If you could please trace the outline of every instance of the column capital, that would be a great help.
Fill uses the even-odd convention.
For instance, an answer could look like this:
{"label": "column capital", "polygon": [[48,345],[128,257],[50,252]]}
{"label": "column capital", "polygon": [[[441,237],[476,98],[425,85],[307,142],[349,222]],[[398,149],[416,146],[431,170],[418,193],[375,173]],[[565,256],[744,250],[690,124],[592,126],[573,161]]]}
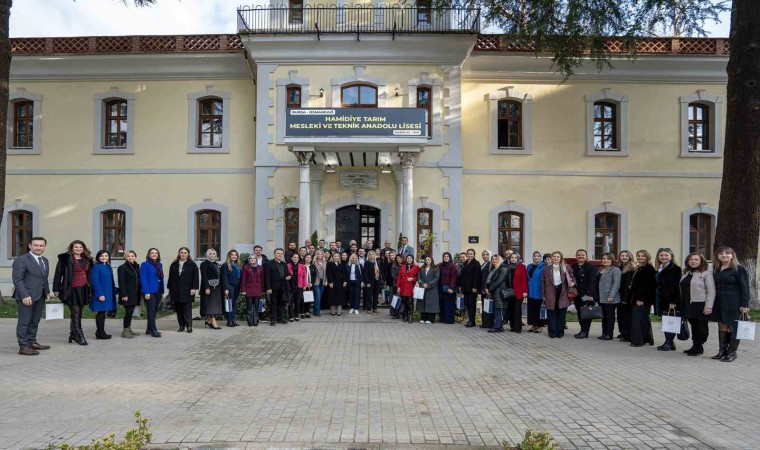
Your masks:
{"label": "column capital", "polygon": [[309,167],[314,161],[315,155],[314,151],[293,150],[292,154],[294,154],[298,162],[300,167]]}
{"label": "column capital", "polygon": [[418,160],[420,155],[420,151],[413,152],[409,152],[403,151],[405,152],[399,152],[398,154],[401,161],[401,166],[404,168],[413,168],[416,164]]}

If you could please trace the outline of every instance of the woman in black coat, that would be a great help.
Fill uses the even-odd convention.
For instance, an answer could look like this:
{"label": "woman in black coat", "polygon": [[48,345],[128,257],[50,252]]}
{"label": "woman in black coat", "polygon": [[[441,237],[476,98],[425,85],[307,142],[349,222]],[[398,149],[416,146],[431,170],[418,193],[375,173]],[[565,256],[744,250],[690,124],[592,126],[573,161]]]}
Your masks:
{"label": "woman in black coat", "polygon": [[729,247],[719,247],[714,254],[716,295],[712,313],[712,320],[719,322],[719,329],[720,351],[713,359],[719,359],[724,362],[733,362],[737,357],[736,351],[738,350],[739,340],[734,338],[735,334],[733,328],[735,321],[740,320],[740,314],[749,314],[749,303],[750,295],[748,271],[740,265],[733,249]]}
{"label": "woman in black coat", "polygon": [[331,309],[331,315],[336,316],[340,316],[342,307],[346,300],[346,287],[347,283],[345,277],[345,271],[341,263],[341,255],[336,252],[332,254],[332,261],[327,263],[326,274],[326,278],[327,286],[325,290],[325,296]]}
{"label": "woman in black coat", "polygon": [[117,272],[119,291],[119,303],[125,306],[125,315],[123,321],[123,327],[122,338],[130,339],[138,335],[131,330],[131,324],[132,318],[135,308],[139,304],[141,296],[140,266],[136,261],[136,252],[129,250],[126,255],[126,261],[118,268]]}
{"label": "woman in black coat", "polygon": [[651,263],[651,254],[646,250],[641,250],[636,253],[637,267],[633,272],[627,292],[627,298],[631,306],[630,346],[635,347],[640,347],[645,344],[654,345],[652,326],[649,314],[651,307],[654,303],[657,289],[657,273]]}
{"label": "woman in black coat", "polygon": [[622,275],[619,292],[621,300],[617,310],[618,327],[619,331],[618,339],[622,342],[630,342],[630,333],[632,306],[629,300],[629,290],[633,275],[637,265],[634,255],[628,250],[622,250],[618,256],[618,266],[621,270]]}
{"label": "woman in black coat", "polygon": [[199,284],[199,279],[198,268],[190,256],[189,248],[185,247],[181,247],[178,252],[178,256],[171,265],[169,271],[169,276],[167,285],[169,290],[170,298],[175,308],[180,329],[192,333],[192,307]]}
{"label": "woman in black coat", "polygon": [[[223,291],[227,290],[226,286],[222,285],[222,280],[216,251],[212,248],[206,250],[206,260],[200,264],[200,315],[205,318],[204,328],[208,327],[212,329],[221,329],[216,322],[216,316],[225,314]],[[184,331],[180,325],[179,333]],[[228,326],[232,326],[228,319]]]}
{"label": "woman in black coat", "polygon": [[468,249],[466,253],[466,259],[462,267],[460,278],[461,282],[460,285],[462,294],[463,294],[468,316],[468,323],[464,326],[469,327],[475,327],[477,296],[482,287],[481,279],[481,266],[475,259],[475,249]]}
{"label": "woman in black coat", "polygon": [[80,345],[88,345],[82,329],[82,308],[89,304],[92,291],[91,282],[91,270],[94,264],[90,251],[81,240],[74,240],[69,245],[66,252],[58,255],[58,260],[54,274],[53,287],[53,292],[70,310],[70,333],[68,343],[76,342]]}
{"label": "woman in black coat", "polygon": [[[670,248],[662,248],[658,250],[657,257],[659,264],[657,278],[657,292],[655,314],[661,316],[665,316],[669,314],[673,314],[680,317],[682,309],[680,290],[680,280],[682,275],[681,268],[673,262],[675,256]],[[674,351],[676,348],[674,341],[676,333],[665,333],[665,343],[657,348],[660,351]]]}

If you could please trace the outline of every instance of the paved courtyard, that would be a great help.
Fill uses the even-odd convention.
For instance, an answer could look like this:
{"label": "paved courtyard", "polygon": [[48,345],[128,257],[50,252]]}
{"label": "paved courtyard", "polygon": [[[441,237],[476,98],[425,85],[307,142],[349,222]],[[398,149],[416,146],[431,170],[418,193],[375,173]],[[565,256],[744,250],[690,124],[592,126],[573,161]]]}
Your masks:
{"label": "paved courtyard", "polygon": [[[111,319],[106,327],[115,337],[109,341],[94,340],[94,321],[84,323],[90,346],[67,345],[68,322],[42,322],[39,340],[54,347],[36,357],[16,356],[15,320],[0,319],[1,412],[0,417],[0,448],[43,448],[51,442],[85,443],[112,432],[122,433],[133,426],[132,411],[139,410],[150,419],[155,444],[161,447],[286,448],[445,448],[498,446],[503,440],[519,441],[527,428],[549,431],[564,448],[760,448],[760,381],[760,348],[754,341],[741,344],[738,360],[731,364],[709,360],[716,350],[716,329],[713,325],[705,357],[689,358],[679,351],[666,353],[597,340],[598,323],[589,340],[573,340],[578,324],[570,324],[570,335],[561,340],[528,333],[487,334],[483,329],[466,329],[459,325],[409,325],[390,320],[386,313],[376,316],[367,315],[317,318],[286,325],[213,330],[196,327],[193,334],[178,333],[172,316],[159,321],[163,339],[140,336],[132,341],[119,338],[120,323]],[[144,331],[145,321],[135,321],[132,329]]]}

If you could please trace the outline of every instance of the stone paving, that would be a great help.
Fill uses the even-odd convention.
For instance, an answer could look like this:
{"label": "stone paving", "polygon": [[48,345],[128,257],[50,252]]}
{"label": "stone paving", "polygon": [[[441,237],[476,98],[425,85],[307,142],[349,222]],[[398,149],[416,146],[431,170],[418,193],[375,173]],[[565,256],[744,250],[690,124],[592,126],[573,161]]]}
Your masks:
{"label": "stone paving", "polygon": [[[0,427],[0,448],[43,448],[51,442],[82,444],[112,432],[122,433],[133,426],[132,411],[139,410],[150,419],[155,444],[163,448],[214,446],[228,448],[422,448],[496,447],[503,441],[519,441],[527,428],[549,431],[564,448],[760,448],[760,427],[756,421],[760,410],[760,350],[756,342],[742,342],[738,360],[731,364],[709,360],[716,350],[716,330],[713,323],[705,357],[686,357],[681,351],[664,353],[649,347],[633,348],[624,343],[598,341],[598,323],[589,340],[573,340],[578,324],[571,324],[565,339],[551,339],[544,334],[488,334],[480,328],[466,329],[459,325],[406,324],[388,319],[387,312],[380,315],[324,316],[286,325],[209,330],[196,326],[193,334],[178,333],[172,316],[158,321],[164,338],[120,339],[120,322],[109,319],[106,327],[115,337],[109,341],[94,340],[94,321],[84,321],[90,345],[86,347],[66,343],[68,324],[63,321],[42,322],[39,340],[54,347],[34,358],[16,355],[15,320],[0,319],[0,365],[2,377]],[[145,321],[134,321],[133,330],[144,330]]]}

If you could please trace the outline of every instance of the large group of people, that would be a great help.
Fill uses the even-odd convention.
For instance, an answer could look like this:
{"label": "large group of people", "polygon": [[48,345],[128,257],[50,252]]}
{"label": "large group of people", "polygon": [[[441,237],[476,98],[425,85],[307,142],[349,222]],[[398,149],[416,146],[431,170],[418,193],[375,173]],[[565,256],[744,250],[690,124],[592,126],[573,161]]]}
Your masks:
{"label": "large group of people", "polygon": [[[422,324],[455,323],[458,309],[468,328],[475,327],[480,299],[482,326],[492,333],[523,332],[523,304],[527,302],[527,332],[542,333],[545,327],[550,338],[564,338],[568,308],[573,305],[578,315],[580,330],[574,338],[588,339],[593,319],[601,317],[602,331],[598,339],[612,342],[616,323],[619,331],[616,339],[636,347],[655,344],[650,314],[680,317],[690,325],[692,345],[685,353],[691,357],[703,354],[711,320],[719,324],[719,353],[712,358],[728,362],[734,361],[739,343],[735,335],[735,322],[749,310],[749,275],[729,246],[715,250],[712,269],[703,253],[691,253],[679,268],[669,247],[658,249],[654,262],[648,250],[603,254],[598,264],[590,262],[586,250],[576,250],[574,263],[568,265],[561,251],[543,254],[536,250],[527,266],[513,250],[505,250],[503,257],[483,250],[480,263],[473,248],[455,255],[445,252],[439,265],[427,254],[416,260],[414,250],[403,237],[396,249],[387,240],[383,248],[374,247],[371,240],[363,244],[319,241],[315,246],[309,239],[300,248],[292,241],[286,249],[277,248],[270,260],[258,244],[245,261],[236,250],[230,250],[220,264],[216,250],[210,248],[198,267],[186,247],[180,247],[166,274],[158,248],[149,248],[144,262],[138,264],[136,252],[128,251],[114,278],[108,251],[100,249],[93,258],[85,243],[75,239],[57,259],[51,291],[48,281],[50,266],[43,254],[48,243],[43,237],[32,238],[27,255],[14,259],[13,280],[19,308],[17,334],[21,355],[34,355],[49,348],[35,340],[44,302],[55,296],[70,309],[69,343],[88,345],[82,326],[82,310],[87,307],[96,314],[96,339],[111,339],[105,329],[106,315],[114,316],[118,305],[125,307],[121,338],[131,339],[138,335],[130,329],[135,308],[142,303],[147,313],[146,336],[161,337],[156,325],[157,309],[167,290],[176,314],[179,332],[193,333],[192,307],[198,294],[204,326],[219,331],[218,317],[226,317],[226,327],[237,327],[237,298],[244,298],[247,326],[258,326],[263,308],[267,308],[271,327],[321,316],[323,308],[333,316],[341,316],[346,308],[349,314],[377,314],[379,304],[388,305],[392,318],[410,321],[416,311]],[[656,348],[661,351],[676,351],[676,333],[664,333],[664,343]]]}

